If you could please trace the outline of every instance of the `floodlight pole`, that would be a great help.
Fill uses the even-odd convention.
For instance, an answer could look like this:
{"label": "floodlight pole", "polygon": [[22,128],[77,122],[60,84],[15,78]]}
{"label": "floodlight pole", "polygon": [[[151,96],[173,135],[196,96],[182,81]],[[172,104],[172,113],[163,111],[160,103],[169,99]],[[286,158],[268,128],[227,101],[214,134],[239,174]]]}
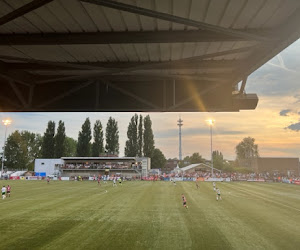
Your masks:
{"label": "floodlight pole", "polygon": [[7,129],[7,125],[4,126],[6,127],[5,130],[4,144],[3,151],[2,160],[1,175],[1,179],[3,176],[4,163],[5,155],[5,151],[6,139]]}
{"label": "floodlight pole", "polygon": [[211,171],[212,177],[213,179],[213,158],[212,143],[212,123],[210,124],[210,128],[211,142],[211,168],[212,166]]}

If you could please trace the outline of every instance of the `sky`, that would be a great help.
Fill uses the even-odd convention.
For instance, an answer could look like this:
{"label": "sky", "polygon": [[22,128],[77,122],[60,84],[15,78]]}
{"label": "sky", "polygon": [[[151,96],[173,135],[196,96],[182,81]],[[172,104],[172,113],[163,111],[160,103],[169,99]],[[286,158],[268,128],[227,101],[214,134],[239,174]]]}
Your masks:
{"label": "sky", "polygon": [[[199,152],[205,159],[210,159],[210,128],[205,120],[210,119],[215,120],[212,139],[213,143],[213,150],[221,151],[225,159],[232,160],[236,159],[235,146],[246,137],[253,137],[258,145],[259,152],[261,157],[300,157],[300,40],[298,40],[249,76],[247,82],[245,90],[247,94],[256,93],[259,98],[258,107],[254,110],[236,112],[214,113],[201,112],[185,113],[150,113],[155,142],[155,146],[161,150],[167,158],[179,158],[179,142],[177,121],[180,115],[183,121],[182,132],[182,153],[183,157]],[[98,112],[58,113],[0,113],[1,120],[8,118],[12,119],[12,123],[7,129],[7,135],[16,130],[27,130],[31,132],[43,134],[46,129],[48,121],[55,121],[57,126],[59,120],[65,121],[66,135],[77,140],[79,131],[86,118],[90,117],[92,128],[95,121],[99,119],[105,128],[109,117],[113,117],[118,122],[119,130],[120,156],[124,156],[124,149],[127,138],[127,128],[130,120],[134,113],[102,113]],[[5,127],[1,123],[0,130],[0,145],[4,145]],[[136,113],[145,116],[149,113]]]}

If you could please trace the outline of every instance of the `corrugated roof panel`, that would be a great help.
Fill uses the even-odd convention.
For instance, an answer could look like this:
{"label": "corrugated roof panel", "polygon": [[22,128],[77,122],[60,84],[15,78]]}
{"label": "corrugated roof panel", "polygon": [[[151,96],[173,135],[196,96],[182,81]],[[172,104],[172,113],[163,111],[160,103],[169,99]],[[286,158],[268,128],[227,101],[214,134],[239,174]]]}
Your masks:
{"label": "corrugated roof panel", "polygon": [[[233,49],[237,49],[245,47],[250,47],[255,45],[259,42],[253,41],[240,41],[238,42],[223,42],[218,51],[220,52],[223,51],[231,50]],[[222,56],[220,56],[213,59],[219,60],[228,59],[240,59],[237,55],[239,54],[234,54],[234,56],[230,55]],[[245,56],[245,54],[243,54],[242,53],[241,58],[244,58]]]}
{"label": "corrugated roof panel", "polygon": [[213,53],[218,52],[222,44],[222,42],[211,42],[207,49],[205,54],[209,54]]}
{"label": "corrugated roof panel", "polygon": [[81,28],[83,30],[86,32],[94,32],[98,31],[98,30],[95,24],[91,18],[90,17],[85,8],[83,7],[81,2],[76,0],[59,0],[60,3],[69,14]]}
{"label": "corrugated roof panel", "polygon": [[129,57],[129,61],[135,61],[135,62],[139,61],[139,58],[136,51],[135,47],[131,44],[121,44],[121,46],[125,52],[125,53],[127,57],[128,59]]}
{"label": "corrugated roof panel", "polygon": [[62,5],[61,5],[59,1],[53,1],[49,3],[45,6],[52,12],[52,14],[56,16],[57,19],[61,21],[70,33],[71,32],[82,32],[83,30],[78,23],[73,17],[71,13]]}
{"label": "corrugated roof panel", "polygon": [[[30,33],[38,33],[41,31],[40,30],[29,22],[26,18],[22,16],[23,17],[19,17],[13,20],[13,22],[16,26],[14,28],[13,24],[10,29],[11,31],[15,32]],[[17,8],[23,5],[24,4],[20,1],[16,0],[11,0],[7,2],[5,1],[1,1],[0,3],[0,7],[1,15],[5,15],[13,11]],[[28,1],[24,2],[27,3],[28,3]],[[20,29],[21,27],[21,31]]]}
{"label": "corrugated roof panel", "polygon": [[147,44],[148,54],[149,52],[150,61],[154,61],[155,62],[160,60],[160,51],[159,44]]}
{"label": "corrugated roof panel", "polygon": [[93,54],[93,56],[95,59],[95,61],[103,62],[108,61],[108,60],[104,54],[102,52],[101,46],[100,48],[99,45],[87,45],[88,49],[90,54]]}
{"label": "corrugated roof panel", "polygon": [[140,61],[150,61],[149,56],[148,50],[146,44],[134,44],[135,47],[138,54],[138,56],[140,59]]}
{"label": "corrugated roof panel", "polygon": [[[137,14],[132,13],[124,11],[121,11],[120,14],[126,25],[126,30],[131,31],[137,31],[141,30],[141,27],[139,23],[139,18]],[[125,0],[118,1],[127,4],[135,5],[134,2],[136,1],[129,1],[129,2]]]}
{"label": "corrugated roof panel", "polygon": [[159,44],[160,48],[160,55],[161,61],[169,61],[171,58],[171,48],[170,44],[166,43],[161,43]]}
{"label": "corrugated roof panel", "polygon": [[134,74],[138,74],[151,75],[151,74],[156,75],[174,75],[193,74],[197,73],[198,70],[196,69],[185,69],[179,70],[175,69],[175,70],[168,69],[162,70],[158,69],[155,69],[151,70],[141,70],[134,72]]}
{"label": "corrugated roof panel", "polygon": [[[171,8],[170,1],[167,1],[155,0],[156,10],[164,13],[168,13],[168,15],[171,11]],[[157,19],[157,23],[159,31],[160,30],[169,30],[171,26],[171,23],[169,21],[165,21],[160,19]]]}
{"label": "corrugated roof panel", "polygon": [[24,58],[30,58],[30,57],[26,55],[17,49],[12,46],[0,46],[0,54],[3,55],[8,56],[12,56]]}
{"label": "corrugated roof panel", "polygon": [[15,48],[29,56],[29,57],[40,60],[53,61],[57,61],[61,62],[66,61],[72,62],[76,61],[74,57],[73,57],[69,54],[60,46],[49,46],[39,45],[36,45],[32,46],[15,46]]}
{"label": "corrugated roof panel", "polygon": [[205,22],[210,24],[217,25],[223,16],[223,14],[227,5],[228,1],[229,0],[211,0],[206,17]]}
{"label": "corrugated roof panel", "polygon": [[[180,70],[167,70],[168,74],[171,75],[193,75],[197,74],[198,70],[196,69],[184,69]],[[163,71],[162,74],[164,73]]]}
{"label": "corrugated roof panel", "polygon": [[290,1],[285,1],[289,3],[287,4],[282,4],[281,7],[276,10],[273,15],[263,26],[265,28],[275,27],[277,26],[287,19],[296,9],[300,7],[300,1],[288,0]]}
{"label": "corrugated roof panel", "polygon": [[190,17],[192,20],[203,22],[205,19],[210,0],[192,0],[191,6],[191,10]]}
{"label": "corrugated roof panel", "polygon": [[[188,18],[189,14],[190,1],[188,0],[173,0],[173,6],[172,13],[173,15],[185,18]],[[172,23],[172,30],[184,30],[185,26],[181,24],[176,23]]]}
{"label": "corrugated roof panel", "polygon": [[54,32],[56,31],[54,27],[53,27],[46,21],[36,12],[34,11],[32,11],[28,13],[24,16],[32,23],[43,33],[49,33]]}
{"label": "corrugated roof panel", "polygon": [[197,48],[197,44],[195,43],[184,43],[183,46],[182,58],[186,58],[193,57],[196,49]]}
{"label": "corrugated roof panel", "polygon": [[266,4],[260,9],[255,17],[247,26],[249,28],[261,28],[265,22],[270,19],[277,10],[279,8],[284,4],[281,0],[267,0]]}
{"label": "corrugated roof panel", "polygon": [[94,62],[101,61],[99,62],[106,61],[107,61],[107,59],[103,54],[101,50],[101,49],[94,45],[80,45],[80,53],[83,53],[84,57],[90,62]]}
{"label": "corrugated roof panel", "polygon": [[118,59],[118,61],[125,61],[123,62],[129,61],[127,56],[125,52],[121,46],[120,44],[111,44],[110,46],[112,50],[113,50],[115,54]]}
{"label": "corrugated roof panel", "polygon": [[198,74],[216,73],[226,73],[233,72],[233,69],[229,67],[225,67],[223,68],[199,68],[197,71]]}
{"label": "corrugated roof panel", "polygon": [[240,13],[240,12],[247,1],[248,0],[231,0],[228,5],[225,12],[223,17],[220,22],[220,26],[227,28],[231,27],[233,23],[237,17]]}
{"label": "corrugated roof panel", "polygon": [[112,8],[103,7],[102,9],[105,16],[108,21],[110,26],[112,27],[113,31],[126,31],[127,28],[123,20],[119,10],[111,9]]}
{"label": "corrugated roof panel", "polygon": [[[237,41],[233,47],[233,49],[237,49],[246,47],[250,47],[255,45],[258,43],[255,41],[239,41],[238,43]],[[234,56],[230,58],[238,60],[244,59],[249,56],[252,51],[249,50],[249,52],[234,54],[232,55]]]}
{"label": "corrugated roof panel", "polygon": [[109,61],[116,61],[118,60],[113,50],[112,50],[110,45],[106,45],[102,44],[100,45],[95,45],[95,47],[97,47],[102,53],[105,58]]}
{"label": "corrugated roof panel", "polygon": [[247,3],[246,5],[240,13],[239,17],[236,20],[232,27],[234,29],[242,29],[246,28],[249,23],[255,16],[258,12],[263,6],[265,2],[265,0],[250,0],[252,1],[247,1]]}
{"label": "corrugated roof panel", "polygon": [[10,26],[2,25],[0,27],[0,34],[9,34],[13,32],[9,29],[9,27]]}
{"label": "corrugated roof panel", "polygon": [[88,48],[88,45],[62,45],[62,49],[63,48],[73,57],[78,61],[80,62],[89,61],[95,61],[90,58],[93,57],[93,56],[87,48]]}
{"label": "corrugated roof panel", "polygon": [[94,5],[90,4],[87,4],[83,3],[83,5],[97,27],[99,31],[112,31],[112,29],[109,22],[103,12],[103,10],[101,6]]}
{"label": "corrugated roof panel", "polygon": [[234,46],[236,42],[222,42],[222,43],[219,49],[220,52],[223,51],[231,50]]}
{"label": "corrugated roof panel", "polygon": [[[220,52],[225,51],[232,50],[232,49],[234,46],[236,42],[222,42],[218,50]],[[221,56],[214,59],[218,60],[223,60],[224,58],[224,56]]]}
{"label": "corrugated roof panel", "polygon": [[39,8],[34,11],[41,19],[51,27],[52,27],[55,32],[63,33],[67,33],[68,32],[68,28],[67,27],[55,14],[55,11],[53,14],[53,12],[48,6],[52,3],[48,4],[43,7]]}
{"label": "corrugated roof panel", "polygon": [[10,21],[12,22],[9,22],[1,26],[2,27],[3,27],[8,30],[9,30],[10,33],[25,34],[26,32],[26,31],[17,25],[16,25],[14,21]]}
{"label": "corrugated roof panel", "polygon": [[[156,30],[157,26],[157,23],[155,19],[150,17],[142,16],[141,14],[140,19],[142,27],[142,30],[147,31],[149,31]],[[139,7],[145,8],[153,10],[153,3],[152,1],[136,0],[138,8]]]}
{"label": "corrugated roof panel", "polygon": [[[244,52],[236,53],[227,55],[220,57],[215,57],[212,59],[221,60],[219,59],[228,60],[238,60],[247,58],[251,53],[250,49],[248,53],[248,51]],[[235,50],[235,47],[234,48]]]}
{"label": "corrugated roof panel", "polygon": [[182,43],[172,43],[171,46],[171,60],[176,60],[181,59],[182,53],[183,48]]}
{"label": "corrugated roof panel", "polygon": [[196,47],[195,51],[194,56],[200,56],[205,54],[207,49],[209,48],[207,47],[211,44],[208,42],[205,42],[201,43],[196,43]]}

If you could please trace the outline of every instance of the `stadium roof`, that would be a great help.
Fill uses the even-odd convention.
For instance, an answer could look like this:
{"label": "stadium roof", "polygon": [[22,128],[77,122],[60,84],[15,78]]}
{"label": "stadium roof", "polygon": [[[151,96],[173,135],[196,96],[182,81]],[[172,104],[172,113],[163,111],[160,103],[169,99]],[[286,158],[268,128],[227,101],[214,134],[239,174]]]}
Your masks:
{"label": "stadium roof", "polygon": [[134,157],[61,157],[61,159],[66,160],[85,160],[89,161],[94,160],[101,160],[112,161],[110,160],[119,161],[124,161],[131,160],[135,161],[137,159]]}
{"label": "stadium roof", "polygon": [[[212,167],[209,165],[202,163],[195,163],[197,164],[192,164],[182,168],[180,168],[180,171],[184,171],[183,172],[194,168],[200,166],[204,167],[205,168],[211,169]],[[221,172],[221,171],[215,168],[212,168],[215,170]]]}
{"label": "stadium roof", "polygon": [[122,0],[116,1],[100,0],[3,0],[0,3],[0,111],[169,111],[238,111],[242,109],[255,109],[258,99],[257,94],[245,94],[247,76],[300,37],[300,1],[292,0],[251,0],[154,0],[150,1],[136,0]]}

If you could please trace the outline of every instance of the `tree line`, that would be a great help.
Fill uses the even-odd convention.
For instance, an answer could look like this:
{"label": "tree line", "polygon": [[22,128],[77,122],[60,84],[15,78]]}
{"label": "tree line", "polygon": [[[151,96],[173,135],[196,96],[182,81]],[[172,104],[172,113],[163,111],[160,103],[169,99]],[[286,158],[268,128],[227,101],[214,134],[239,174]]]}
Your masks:
{"label": "tree line", "polygon": [[[92,132],[90,119],[86,118],[78,134],[78,140],[74,140],[73,138],[66,136],[66,129],[63,121],[59,120],[57,129],[54,121],[49,121],[43,136],[37,133],[32,133],[28,131],[15,131],[8,136],[5,146],[5,165],[7,168],[22,169],[27,169],[34,170],[34,158],[43,158],[80,157],[95,157],[109,155],[119,155],[119,135],[118,122],[110,116],[105,128],[105,141],[104,138],[104,130],[100,120],[96,120],[93,127],[93,134]],[[132,157],[150,157],[152,161],[151,165],[161,169],[165,165],[166,159],[161,150],[155,147],[155,143],[152,128],[152,122],[149,115],[145,117],[135,114],[130,120],[127,131],[127,139],[124,150],[125,156]]]}
{"label": "tree line", "polygon": [[[216,150],[212,152],[213,163],[213,167],[220,170],[224,172],[244,172],[242,173],[252,172],[253,163],[255,158],[259,157],[259,153],[258,146],[255,142],[255,139],[251,137],[246,137],[239,143],[235,146],[236,157],[235,161],[229,161],[224,159],[222,152]],[[186,166],[190,164],[199,163],[205,163],[207,160],[202,157],[197,151],[190,156],[186,156],[180,164],[180,168]]]}

